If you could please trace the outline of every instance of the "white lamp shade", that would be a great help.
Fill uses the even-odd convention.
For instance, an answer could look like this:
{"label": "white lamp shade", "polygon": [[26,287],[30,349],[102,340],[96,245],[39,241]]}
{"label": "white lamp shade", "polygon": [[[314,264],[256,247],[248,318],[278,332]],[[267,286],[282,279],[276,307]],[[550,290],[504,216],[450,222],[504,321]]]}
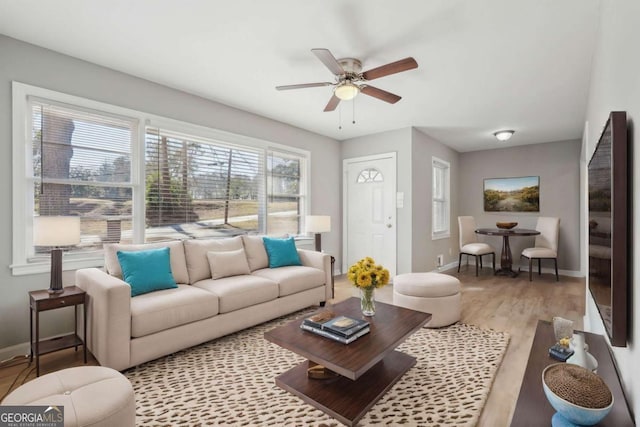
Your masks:
{"label": "white lamp shade", "polygon": [[34,246],[63,246],[74,245],[80,243],[80,217],[74,216],[38,216],[34,218]]}
{"label": "white lamp shade", "polygon": [[335,96],[342,100],[350,100],[354,98],[358,95],[359,91],[359,87],[350,83],[345,83],[336,87],[334,91]]}
{"label": "white lamp shade", "polygon": [[322,215],[310,215],[305,217],[305,232],[316,233],[331,232],[331,217]]}

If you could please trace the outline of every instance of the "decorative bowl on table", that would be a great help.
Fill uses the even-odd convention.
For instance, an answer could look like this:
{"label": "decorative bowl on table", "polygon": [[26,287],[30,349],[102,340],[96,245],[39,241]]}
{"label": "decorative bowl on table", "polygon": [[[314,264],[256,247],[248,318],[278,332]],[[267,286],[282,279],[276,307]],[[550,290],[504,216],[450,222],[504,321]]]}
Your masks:
{"label": "decorative bowl on table", "polygon": [[547,366],[542,373],[542,380],[544,392],[550,404],[557,412],[552,418],[552,427],[591,426],[597,424],[608,415],[613,406],[614,400],[609,388],[599,376],[580,366],[564,363],[557,363]]}
{"label": "decorative bowl on table", "polygon": [[517,226],[519,224],[516,222],[496,222],[496,224],[497,228],[504,229],[511,229]]}

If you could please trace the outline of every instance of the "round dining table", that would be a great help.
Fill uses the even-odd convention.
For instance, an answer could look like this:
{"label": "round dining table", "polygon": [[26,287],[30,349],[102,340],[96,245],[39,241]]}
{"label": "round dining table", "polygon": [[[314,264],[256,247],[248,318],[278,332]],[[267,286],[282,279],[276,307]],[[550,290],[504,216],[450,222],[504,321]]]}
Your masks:
{"label": "round dining table", "polygon": [[489,228],[480,228],[475,230],[475,233],[484,235],[495,236],[502,236],[503,240],[500,269],[495,272],[495,275],[501,275],[513,277],[517,277],[518,273],[512,270],[512,257],[509,240],[510,237],[531,236],[540,235],[539,231],[531,229],[525,229],[515,228],[511,229]]}

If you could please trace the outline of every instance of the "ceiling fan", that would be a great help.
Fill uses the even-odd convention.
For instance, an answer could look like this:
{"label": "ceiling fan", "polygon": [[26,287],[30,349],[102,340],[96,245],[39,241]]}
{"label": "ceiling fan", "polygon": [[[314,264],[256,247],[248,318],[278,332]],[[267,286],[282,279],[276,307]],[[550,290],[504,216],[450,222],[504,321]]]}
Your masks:
{"label": "ceiling fan", "polygon": [[352,100],[360,91],[364,94],[384,101],[393,104],[399,101],[402,97],[369,85],[368,81],[419,67],[414,58],[409,57],[362,72],[362,65],[360,60],[353,58],[336,59],[328,49],[317,48],[311,50],[320,60],[335,76],[335,82],[323,82],[277,86],[276,90],[285,90],[327,86],[334,86],[334,93],[323,111],[327,112],[335,110],[341,100]]}

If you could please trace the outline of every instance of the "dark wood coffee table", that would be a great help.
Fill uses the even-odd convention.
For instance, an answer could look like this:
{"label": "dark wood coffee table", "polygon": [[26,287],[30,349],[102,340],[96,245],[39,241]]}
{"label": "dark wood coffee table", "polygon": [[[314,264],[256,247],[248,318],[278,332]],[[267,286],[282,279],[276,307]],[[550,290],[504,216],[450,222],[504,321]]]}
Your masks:
{"label": "dark wood coffee table", "polygon": [[[305,357],[308,361],[304,362],[275,378],[276,385],[294,394],[310,404],[349,426],[355,425],[374,404],[406,372],[416,363],[416,358],[395,350],[397,346],[431,319],[431,314],[382,303],[376,301],[376,315],[372,317],[363,317],[360,310],[360,299],[351,298],[342,302],[324,307],[337,313],[355,318],[363,318],[370,322],[371,332],[351,343],[346,345],[300,329],[301,318],[264,333],[265,339]],[[307,369],[317,363],[340,375],[329,379],[311,379],[307,377]]]}

